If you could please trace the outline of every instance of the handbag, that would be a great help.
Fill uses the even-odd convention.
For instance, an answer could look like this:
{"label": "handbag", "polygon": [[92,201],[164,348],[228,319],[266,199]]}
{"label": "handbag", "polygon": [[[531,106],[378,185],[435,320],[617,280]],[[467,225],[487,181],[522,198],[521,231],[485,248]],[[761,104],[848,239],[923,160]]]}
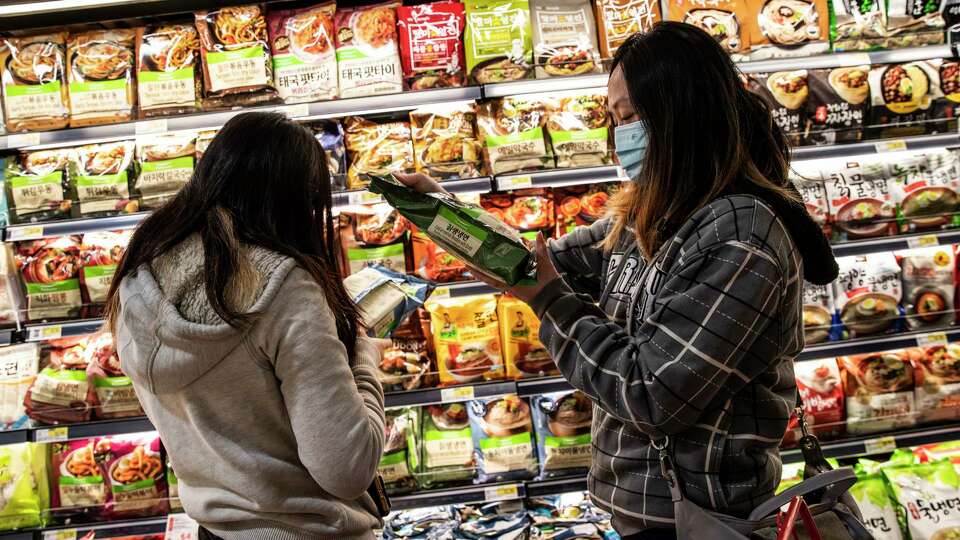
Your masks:
{"label": "handbag", "polygon": [[377,474],[367,490],[367,494],[371,497],[376,507],[379,517],[384,518],[388,516],[391,510],[391,502],[386,490],[386,485],[381,475]]}
{"label": "handbag", "polygon": [[[807,431],[802,406],[797,406],[797,415],[802,434],[799,443],[805,461],[804,480],[761,504],[745,519],[706,510],[685,497],[675,470],[669,448],[669,436],[652,444],[659,452],[662,474],[667,481],[673,501],[677,536],[678,540],[708,539],[717,540],[872,540],[874,536],[864,527],[859,510],[848,491],[857,480],[851,467],[832,470],[822,453],[818,439]],[[779,510],[787,506],[785,513]]]}

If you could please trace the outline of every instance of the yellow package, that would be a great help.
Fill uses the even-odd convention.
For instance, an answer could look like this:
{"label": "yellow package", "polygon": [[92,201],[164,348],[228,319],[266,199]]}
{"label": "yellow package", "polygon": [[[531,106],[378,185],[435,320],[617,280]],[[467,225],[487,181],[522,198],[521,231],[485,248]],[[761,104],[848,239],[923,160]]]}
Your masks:
{"label": "yellow package", "polygon": [[431,330],[434,341],[441,385],[451,385],[504,378],[497,312],[497,299],[493,293],[468,297],[435,299],[428,300],[426,307],[431,316]]}
{"label": "yellow package", "polygon": [[553,375],[557,375],[558,371],[554,362],[546,349],[538,338],[540,327],[540,322],[531,308],[524,302],[513,297],[504,295],[499,302],[497,312],[500,323],[500,335],[507,378],[523,378]]}

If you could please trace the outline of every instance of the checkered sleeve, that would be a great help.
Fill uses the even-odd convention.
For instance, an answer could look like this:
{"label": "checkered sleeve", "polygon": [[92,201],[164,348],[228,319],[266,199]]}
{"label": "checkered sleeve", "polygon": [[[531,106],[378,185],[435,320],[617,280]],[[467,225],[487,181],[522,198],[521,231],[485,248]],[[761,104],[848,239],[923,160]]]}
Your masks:
{"label": "checkered sleeve", "polygon": [[653,437],[680,432],[697,423],[705,406],[719,395],[732,395],[776,359],[779,345],[764,332],[775,320],[784,279],[777,261],[759,246],[732,240],[686,256],[686,262],[671,274],[655,275],[647,286],[656,299],[647,319],[631,321],[635,329],[629,336],[624,327],[610,320],[593,302],[567,288],[559,279],[551,283],[532,303],[542,321],[540,335],[565,378],[599,404],[607,413]]}
{"label": "checkered sleeve", "polygon": [[603,219],[587,227],[578,227],[571,232],[558,239],[549,241],[548,245],[550,254],[555,266],[566,282],[577,292],[584,293],[597,300],[601,294],[602,282],[601,278],[605,270],[603,251],[599,244],[604,240],[609,229],[609,219]]}

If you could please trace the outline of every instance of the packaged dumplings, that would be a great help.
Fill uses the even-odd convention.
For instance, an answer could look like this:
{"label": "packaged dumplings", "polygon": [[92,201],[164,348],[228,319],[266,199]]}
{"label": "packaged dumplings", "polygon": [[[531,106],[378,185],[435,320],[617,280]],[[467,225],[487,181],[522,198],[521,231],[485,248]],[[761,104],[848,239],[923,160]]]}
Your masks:
{"label": "packaged dumplings", "polygon": [[40,422],[51,424],[84,422],[90,420],[97,401],[91,376],[88,372],[91,356],[88,350],[89,339],[84,337],[48,341],[48,356],[46,364],[32,384],[23,400],[28,416]]}
{"label": "packaged dumplings", "polygon": [[5,39],[0,48],[5,119],[7,131],[41,131],[67,127],[69,116],[65,56],[67,33],[61,32],[52,34],[24,37],[10,37]]}
{"label": "packaged dumplings", "polygon": [[594,14],[589,0],[531,0],[530,8],[532,21],[534,52],[534,61],[536,65],[536,76],[540,78],[578,75],[602,71],[600,59]]}
{"label": "packaged dumplings", "polygon": [[470,274],[465,264],[429,238],[426,234],[418,230],[413,230],[411,234],[411,249],[413,260],[413,272],[417,275],[430,281],[443,283],[466,280],[470,278]]}
{"label": "packaged dumplings", "polygon": [[268,27],[273,57],[274,82],[280,97],[287,103],[294,103],[332,99],[337,96],[338,81],[337,74],[337,61],[335,53],[334,16],[336,8],[335,2],[327,2],[309,8],[271,11],[267,18]]}
{"label": "packaged dumplings", "polygon": [[956,262],[952,246],[934,246],[899,252],[902,270],[903,298],[902,302],[906,313],[906,324],[910,329],[946,327],[954,324],[956,317],[954,306],[954,299],[956,268]]}
{"label": "packaged dumplings", "polygon": [[181,24],[169,24],[141,29],[138,39],[138,53],[137,66],[139,106],[141,117],[149,117],[161,115],[186,114],[198,110],[200,103],[200,45],[198,33],[193,25]]}
{"label": "packaged dumplings", "polygon": [[500,298],[498,305],[498,317],[500,324],[500,337],[508,378],[520,378],[557,375],[559,371],[549,353],[539,339],[540,322],[531,308],[524,302],[510,296],[505,295]]}
{"label": "packaged dumplings", "polygon": [[584,474],[589,469],[591,461],[591,428],[593,403],[580,391],[551,393],[532,398],[533,417],[536,432],[540,469],[540,480],[560,476]]}
{"label": "packaged dumplings", "polygon": [[470,297],[429,299],[425,308],[430,312],[433,337],[441,386],[504,378],[504,374],[495,295],[485,294]]}
{"label": "packaged dumplings", "polygon": [[470,402],[468,408],[474,448],[478,468],[477,481],[481,483],[532,478],[536,474],[537,462],[534,453],[530,404],[514,395],[507,395],[499,398],[478,399]]}
{"label": "packaged dumplings", "polygon": [[67,55],[70,107],[71,111],[70,126],[75,127],[129,121],[134,118],[135,90],[135,45],[137,31],[132,29],[115,29],[86,32],[70,35]]}

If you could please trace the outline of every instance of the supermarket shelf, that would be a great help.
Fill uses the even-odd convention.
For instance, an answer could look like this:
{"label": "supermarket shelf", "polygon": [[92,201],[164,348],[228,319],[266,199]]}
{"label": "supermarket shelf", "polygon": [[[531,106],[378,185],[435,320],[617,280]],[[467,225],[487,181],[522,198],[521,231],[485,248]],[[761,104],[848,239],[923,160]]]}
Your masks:
{"label": "supermarket shelf", "polygon": [[594,167],[546,170],[495,176],[495,184],[498,191],[505,191],[530,187],[560,187],[570,185],[579,185],[603,182],[624,181],[625,177],[621,175],[621,168],[617,166]]}
{"label": "supermarket shelf", "polygon": [[112,537],[157,534],[165,534],[168,519],[164,516],[148,518],[110,521],[102,523],[78,525],[74,524],[49,526],[42,529],[4,532],[0,534],[0,539],[7,540],[58,540],[68,538],[82,538],[91,532],[102,531],[109,531]]}
{"label": "supermarket shelf", "polygon": [[14,342],[17,332],[14,328],[8,328],[6,329],[0,329],[0,346],[4,346],[9,345]]}
{"label": "supermarket shelf", "polygon": [[456,504],[468,504],[525,498],[525,487],[523,483],[502,483],[500,484],[476,485],[445,489],[424,491],[407,495],[391,497],[392,506],[394,510],[400,510],[419,507]]}
{"label": "supermarket shelf", "polygon": [[74,24],[99,22],[137,17],[163,15],[188,12],[220,5],[239,4],[239,1],[195,0],[25,0],[27,1],[4,2],[0,9],[0,31],[19,30],[27,28],[53,27]]}
{"label": "supermarket shelf", "polygon": [[[487,193],[491,191],[492,183],[492,178],[487,176],[473,178],[449,180],[441,182],[442,185],[448,192],[457,194],[478,193]],[[366,190],[353,190],[349,191],[336,192],[332,194],[333,207],[339,207],[361,204],[373,204],[385,201],[382,196]]]}
{"label": "supermarket shelf", "polygon": [[72,337],[81,336],[94,333],[100,330],[104,322],[103,319],[98,318],[94,319],[89,319],[51,323],[35,324],[29,324],[24,327],[24,341],[29,342],[35,342],[61,338],[62,337]]}
{"label": "supermarket shelf", "polygon": [[36,442],[53,442],[102,436],[155,431],[156,429],[146,417],[137,417],[124,419],[96,421],[57,426],[44,426],[30,429],[30,440]]}
{"label": "supermarket shelf", "polygon": [[[439,288],[441,292],[445,289],[449,291],[450,296],[455,297],[460,297],[500,292],[484,283],[476,281],[470,282],[454,283]],[[436,289],[434,294],[437,294]]]}
{"label": "supermarket shelf", "polygon": [[493,397],[517,393],[517,384],[513,381],[501,381],[497,382],[488,382],[471,385],[450,387],[451,388],[428,388],[403,392],[387,393],[385,397],[385,406],[389,408],[426,405],[467,401],[477,398]]}
{"label": "supermarket shelf", "polygon": [[586,477],[571,477],[526,483],[525,489],[527,497],[539,497],[587,490],[587,481]]}
{"label": "supermarket shelf", "polygon": [[524,397],[536,396],[547,393],[572,390],[572,388],[565,378],[559,377],[550,377],[517,381],[517,395]]}
{"label": "supermarket shelf", "polygon": [[[941,427],[943,426],[900,431],[887,434],[880,434],[852,439],[833,441],[821,441],[821,447],[826,457],[843,458],[891,452],[896,449],[956,440],[960,439],[960,426]],[[800,449],[794,448],[781,451],[781,457],[784,463],[792,463],[804,461]]]}
{"label": "supermarket shelf", "polygon": [[866,141],[858,143],[799,147],[793,148],[791,152],[793,161],[802,161],[829,158],[836,158],[908,150],[919,150],[960,146],[960,135],[953,133],[927,135],[897,139],[886,139]]}
{"label": "supermarket shelf", "polygon": [[0,431],[0,445],[14,444],[19,443],[27,442],[31,440],[32,429],[27,428],[25,429],[19,429],[3,431]]}
{"label": "supermarket shelf", "polygon": [[[34,540],[35,536],[39,536],[40,533],[36,533],[32,531],[5,531],[0,533],[0,539],[7,540]],[[48,537],[41,540],[54,540]]]}
{"label": "supermarket shelf", "polygon": [[899,49],[856,53],[848,53],[828,54],[799,58],[783,58],[767,60],[743,62],[737,65],[743,73],[752,73],[804,69],[818,69],[871,64],[895,63],[940,58],[947,58],[952,57],[953,53],[949,44]]}
{"label": "supermarket shelf", "polygon": [[610,74],[604,73],[563,78],[541,79],[533,79],[491,84],[483,85],[483,96],[489,98],[538,93],[595,88],[605,88]]}
{"label": "supermarket shelf", "polygon": [[811,359],[827,358],[855,354],[871,353],[916,346],[922,346],[944,341],[951,342],[960,341],[960,328],[949,328],[941,331],[931,330],[898,333],[885,336],[855,339],[818,344],[806,347],[795,359],[799,361]]}
{"label": "supermarket shelf", "polygon": [[7,226],[4,235],[4,241],[18,241],[74,234],[79,234],[98,231],[107,231],[133,229],[148,216],[148,212],[136,213],[110,217],[80,219],[42,223],[33,223]]}
{"label": "supermarket shelf", "polygon": [[946,245],[960,243],[960,229],[953,229],[926,233],[922,233],[853,241],[833,244],[832,248],[835,256],[859,255],[884,251],[889,251],[919,247],[941,245]]}

